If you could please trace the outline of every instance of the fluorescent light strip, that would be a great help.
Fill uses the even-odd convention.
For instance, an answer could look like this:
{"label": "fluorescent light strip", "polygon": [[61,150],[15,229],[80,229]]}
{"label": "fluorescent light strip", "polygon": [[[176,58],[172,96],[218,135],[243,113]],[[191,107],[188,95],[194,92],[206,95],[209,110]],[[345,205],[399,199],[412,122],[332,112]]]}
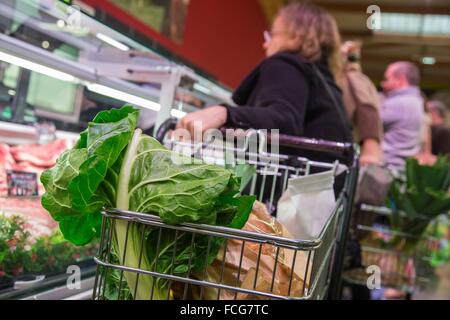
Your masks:
{"label": "fluorescent light strip", "polygon": [[110,45],[123,51],[127,51],[131,49],[129,47],[114,39],[106,35],[101,33],[97,33],[96,36],[97,38]]}
{"label": "fluorescent light strip", "polygon": [[211,94],[211,90],[197,83],[194,83],[194,89],[207,95]]}
{"label": "fluorescent light strip", "polygon": [[[69,82],[78,83],[79,79],[69,74],[30,61],[0,51],[0,60],[32,71],[37,72],[56,79]],[[85,85],[90,91],[136,105],[138,106],[156,111],[160,111],[160,106],[158,103],[130,94],[117,90],[101,85],[93,83],[86,83]]]}
{"label": "fluorescent light strip", "polygon": [[106,96],[138,106],[152,110],[156,111],[160,111],[160,105],[157,103],[150,100],[146,99],[130,94],[101,85],[93,83],[87,83],[86,85],[87,89],[93,92]]}
{"label": "fluorescent light strip", "polygon": [[433,57],[425,56],[427,57],[422,57],[422,64],[428,65],[432,65],[436,63],[436,59]]}
{"label": "fluorescent light strip", "polygon": [[13,64],[26,69],[43,74],[50,77],[58,79],[63,81],[74,82],[78,82],[78,79],[71,75],[46,66],[29,61],[0,51],[0,60],[8,63]]}
{"label": "fluorescent light strip", "polygon": [[419,14],[399,13],[381,13],[381,29],[373,31],[383,33],[401,33],[408,34],[439,35],[450,36],[450,15]]}
{"label": "fluorescent light strip", "polygon": [[179,119],[183,118],[186,114],[186,112],[176,109],[172,109],[171,112],[171,116],[175,117]]}

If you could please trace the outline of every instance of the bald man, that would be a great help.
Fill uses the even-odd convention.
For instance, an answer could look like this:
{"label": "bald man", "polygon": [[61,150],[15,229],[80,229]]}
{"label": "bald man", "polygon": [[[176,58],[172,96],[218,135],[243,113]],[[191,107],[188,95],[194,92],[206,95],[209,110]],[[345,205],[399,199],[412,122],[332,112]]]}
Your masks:
{"label": "bald man", "polygon": [[381,84],[383,90],[381,112],[381,118],[383,122],[384,135],[383,140],[384,159],[386,164],[393,169],[403,169],[405,165],[405,159],[409,157],[414,157],[420,152],[421,146],[424,121],[424,102],[419,88],[420,78],[419,70],[412,62],[401,61],[389,65],[384,74],[384,78]]}

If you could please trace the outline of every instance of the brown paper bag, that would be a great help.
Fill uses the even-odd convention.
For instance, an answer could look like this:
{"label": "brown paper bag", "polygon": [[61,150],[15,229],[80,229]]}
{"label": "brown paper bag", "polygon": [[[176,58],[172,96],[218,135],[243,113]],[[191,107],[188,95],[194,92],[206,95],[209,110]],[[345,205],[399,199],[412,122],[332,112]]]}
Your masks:
{"label": "brown paper bag", "polygon": [[[262,244],[259,266],[257,264],[260,247],[259,243],[246,241],[242,249],[243,241],[233,239],[228,241],[226,248],[225,262],[223,262],[224,250],[224,245],[212,265],[207,268],[205,281],[211,282],[254,291],[289,297],[301,297],[304,291],[308,289],[310,284],[310,277],[305,278],[308,254],[303,251],[297,251],[294,270],[292,268],[295,250],[280,247],[277,260],[277,246],[270,244]],[[294,239],[286,228],[274,219],[267,211],[264,204],[255,202],[252,212],[243,230],[274,235]],[[191,299],[219,299],[223,300],[236,299],[266,299],[269,298],[252,293],[238,293],[233,290],[217,289],[204,286],[202,291],[198,286],[191,286]],[[312,258],[310,260],[308,275],[311,275]],[[198,279],[203,279],[203,275],[197,275]],[[276,269],[274,274],[275,265]]]}

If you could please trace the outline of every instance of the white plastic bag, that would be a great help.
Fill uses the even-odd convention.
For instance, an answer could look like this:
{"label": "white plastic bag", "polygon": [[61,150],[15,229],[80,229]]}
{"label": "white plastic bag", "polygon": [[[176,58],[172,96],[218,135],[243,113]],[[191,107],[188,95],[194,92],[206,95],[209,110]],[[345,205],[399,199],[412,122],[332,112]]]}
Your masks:
{"label": "white plastic bag", "polygon": [[277,220],[284,225],[293,236],[297,239],[313,239],[318,237],[332,213],[336,203],[333,187],[334,181],[334,170],[328,171],[290,179],[286,190],[281,197],[278,203]]}

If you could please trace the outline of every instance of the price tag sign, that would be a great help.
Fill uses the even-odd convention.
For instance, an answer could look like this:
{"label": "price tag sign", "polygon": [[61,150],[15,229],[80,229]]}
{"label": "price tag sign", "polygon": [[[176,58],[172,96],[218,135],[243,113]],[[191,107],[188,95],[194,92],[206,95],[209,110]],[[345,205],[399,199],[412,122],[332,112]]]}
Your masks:
{"label": "price tag sign", "polygon": [[18,171],[13,171],[7,170],[7,176],[8,196],[17,196],[21,197],[32,196],[38,196],[38,187],[37,174],[32,172]]}

